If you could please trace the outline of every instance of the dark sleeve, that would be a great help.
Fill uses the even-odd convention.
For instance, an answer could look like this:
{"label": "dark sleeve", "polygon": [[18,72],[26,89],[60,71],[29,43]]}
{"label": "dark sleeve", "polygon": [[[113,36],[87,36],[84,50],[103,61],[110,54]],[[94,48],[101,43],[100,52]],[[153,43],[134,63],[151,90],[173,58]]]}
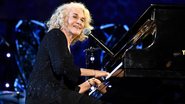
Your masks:
{"label": "dark sleeve", "polygon": [[79,92],[80,88],[79,86],[76,86],[75,89],[76,92]]}
{"label": "dark sleeve", "polygon": [[71,61],[67,61],[66,63],[66,57],[69,52],[68,53],[67,42],[65,35],[59,30],[55,29],[56,30],[51,30],[47,35],[47,39],[46,46],[48,50],[51,62],[52,67],[53,69],[53,71],[60,79],[62,75],[65,75],[68,79],[76,82],[78,78],[80,75],[80,69],[74,65],[75,64]]}

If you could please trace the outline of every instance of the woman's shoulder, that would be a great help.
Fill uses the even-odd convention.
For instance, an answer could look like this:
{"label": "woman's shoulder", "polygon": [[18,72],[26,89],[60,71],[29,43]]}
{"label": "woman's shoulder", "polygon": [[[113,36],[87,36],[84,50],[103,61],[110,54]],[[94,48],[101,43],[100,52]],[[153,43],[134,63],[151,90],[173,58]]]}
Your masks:
{"label": "woman's shoulder", "polygon": [[48,38],[56,38],[63,37],[61,38],[65,39],[65,36],[63,32],[59,29],[53,29],[47,32],[49,33],[46,34]]}
{"label": "woman's shoulder", "polygon": [[50,29],[52,30],[48,31],[48,34],[65,34],[59,29]]}
{"label": "woman's shoulder", "polygon": [[53,32],[61,32],[61,30],[56,28],[49,30],[48,33]]}
{"label": "woman's shoulder", "polygon": [[59,29],[53,29],[49,31],[44,35],[44,36],[42,40],[42,42],[46,43],[47,41],[47,43],[50,42],[66,42],[67,40],[63,32]]}

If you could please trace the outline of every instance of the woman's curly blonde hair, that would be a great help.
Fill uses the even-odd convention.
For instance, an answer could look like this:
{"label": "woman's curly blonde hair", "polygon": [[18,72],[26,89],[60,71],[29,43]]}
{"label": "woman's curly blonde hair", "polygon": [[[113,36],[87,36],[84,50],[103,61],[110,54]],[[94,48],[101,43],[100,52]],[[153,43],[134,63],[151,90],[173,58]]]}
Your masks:
{"label": "woman's curly blonde hair", "polygon": [[[76,8],[81,8],[84,12],[85,20],[85,24],[84,28],[94,29],[93,28],[91,25],[92,19],[89,11],[85,6],[84,4],[75,2],[69,2],[71,3],[66,3],[62,5],[59,6],[54,12],[51,17],[47,22],[46,25],[47,23],[48,31],[50,31],[52,29],[56,28],[61,29],[64,25],[65,27],[65,18],[67,17],[70,10],[70,9],[75,7]],[[82,33],[84,32],[82,32],[79,36],[74,39],[72,43],[76,42],[77,41],[82,41],[86,39],[88,37]]]}

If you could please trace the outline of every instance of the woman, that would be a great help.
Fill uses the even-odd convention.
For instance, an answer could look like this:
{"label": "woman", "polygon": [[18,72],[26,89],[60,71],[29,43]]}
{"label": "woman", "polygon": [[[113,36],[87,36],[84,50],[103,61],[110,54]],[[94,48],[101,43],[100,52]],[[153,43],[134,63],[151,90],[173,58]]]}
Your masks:
{"label": "woman", "polygon": [[[101,81],[95,78],[105,76],[109,74],[104,71],[95,70],[91,69],[79,68],[74,65],[71,53],[70,52],[70,45],[75,43],[77,41],[83,41],[86,37],[82,32],[84,28],[92,28],[91,24],[91,17],[89,12],[85,6],[80,3],[73,2],[60,5],[53,14],[50,19],[47,23],[48,29],[48,33],[44,37],[39,47],[37,55],[36,63],[31,74],[29,79],[29,83],[27,89],[26,104],[101,104],[101,102],[88,96],[82,93],[87,91],[92,85],[100,86]],[[90,79],[79,85],[77,85],[77,81],[80,76],[90,76],[95,77]]]}

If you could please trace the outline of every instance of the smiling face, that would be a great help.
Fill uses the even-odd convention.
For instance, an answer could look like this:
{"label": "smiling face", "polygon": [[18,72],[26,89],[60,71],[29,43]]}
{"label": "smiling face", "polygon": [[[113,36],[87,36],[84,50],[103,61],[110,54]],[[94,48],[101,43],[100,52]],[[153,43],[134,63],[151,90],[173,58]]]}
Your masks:
{"label": "smiling face", "polygon": [[85,18],[83,10],[79,8],[71,8],[68,15],[66,19],[66,25],[65,30],[67,31],[68,35],[72,35],[74,37],[78,37],[76,36],[80,35],[84,28],[85,22]]}

